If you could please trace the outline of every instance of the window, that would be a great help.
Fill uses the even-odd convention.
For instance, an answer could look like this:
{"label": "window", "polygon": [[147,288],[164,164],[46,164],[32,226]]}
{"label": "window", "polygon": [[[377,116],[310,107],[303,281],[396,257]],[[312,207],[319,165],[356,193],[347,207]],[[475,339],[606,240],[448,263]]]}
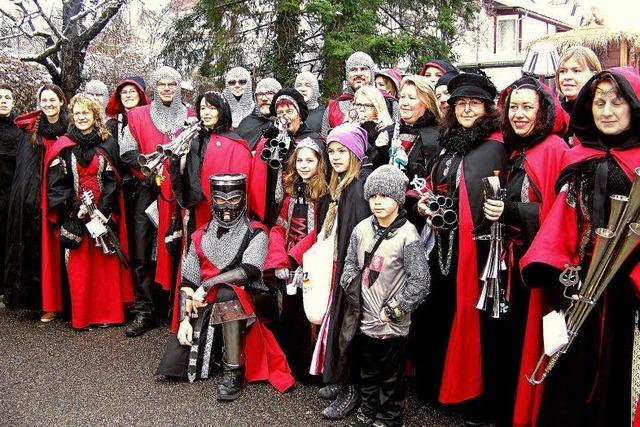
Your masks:
{"label": "window", "polygon": [[518,49],[518,23],[517,16],[497,16],[496,47],[496,53],[507,52],[516,52]]}

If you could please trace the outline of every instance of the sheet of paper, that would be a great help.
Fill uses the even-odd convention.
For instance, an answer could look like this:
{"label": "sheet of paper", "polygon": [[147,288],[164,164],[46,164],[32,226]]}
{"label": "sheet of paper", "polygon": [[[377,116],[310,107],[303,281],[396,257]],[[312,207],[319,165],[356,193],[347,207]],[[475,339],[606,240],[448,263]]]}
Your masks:
{"label": "sheet of paper", "polygon": [[564,315],[562,312],[552,311],[543,317],[543,329],[544,349],[546,356],[551,356],[563,348],[568,344],[568,334]]}

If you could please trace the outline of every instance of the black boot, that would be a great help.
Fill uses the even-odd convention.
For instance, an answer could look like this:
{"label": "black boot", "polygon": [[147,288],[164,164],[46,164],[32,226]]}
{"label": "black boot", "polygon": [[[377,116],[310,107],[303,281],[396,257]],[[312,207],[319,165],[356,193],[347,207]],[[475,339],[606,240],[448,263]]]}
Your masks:
{"label": "black boot", "polygon": [[124,331],[125,335],[129,337],[135,337],[141,335],[155,327],[155,322],[152,315],[138,313],[130,324],[125,327]]}
{"label": "black boot", "polygon": [[231,401],[237,399],[241,394],[245,386],[244,371],[244,365],[230,365],[223,361],[223,376],[221,381],[218,385],[217,398],[220,401]]}
{"label": "black boot", "polygon": [[223,377],[218,386],[217,399],[220,401],[231,401],[236,399],[240,396],[245,385],[244,370],[244,365],[242,361],[242,341],[245,323],[243,320],[233,321],[222,323],[222,332],[224,343],[223,366]]}

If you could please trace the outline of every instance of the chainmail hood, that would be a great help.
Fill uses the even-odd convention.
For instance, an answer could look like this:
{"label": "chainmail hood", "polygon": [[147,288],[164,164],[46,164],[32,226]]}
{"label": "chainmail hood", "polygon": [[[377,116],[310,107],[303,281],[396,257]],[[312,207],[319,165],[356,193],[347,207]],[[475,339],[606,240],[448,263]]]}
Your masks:
{"label": "chainmail hood", "polygon": [[311,88],[311,95],[309,101],[306,103],[310,111],[319,107],[318,100],[320,96],[319,84],[317,78],[313,73],[309,72],[300,72],[296,77],[295,85],[296,85],[301,81],[309,84]]}
{"label": "chainmail hood", "polygon": [[[230,107],[232,115],[232,124],[233,128],[237,128],[242,119],[251,114],[255,107],[254,96],[250,72],[242,67],[234,67],[225,74],[223,95],[227,100]],[[227,82],[230,80],[238,80],[241,79],[247,79],[247,84],[244,92],[239,99],[237,99],[229,88]]]}
{"label": "chainmail hood", "polygon": [[256,84],[255,93],[265,93],[270,92],[277,93],[283,87],[276,79],[272,78],[264,78]]}
{"label": "chainmail hood", "polygon": [[[153,88],[153,99],[150,110],[152,121],[160,132],[168,135],[173,134],[179,129],[183,127],[188,116],[187,109],[181,102],[181,93],[180,88],[182,79],[178,71],[168,66],[162,66],[153,72],[151,78],[151,84]],[[161,80],[176,81],[176,91],[171,103],[168,107],[161,100],[157,84]]]}
{"label": "chainmail hood", "polygon": [[348,80],[348,74],[350,69],[357,66],[365,66],[369,68],[370,72],[370,78],[372,83],[376,72],[376,67],[374,62],[370,55],[364,52],[360,51],[356,51],[346,60],[345,65],[345,80],[349,81]]}
{"label": "chainmail hood", "polygon": [[94,79],[86,83],[84,91],[86,93],[88,93],[102,96],[105,103],[109,98],[109,91],[105,83],[99,80]]}

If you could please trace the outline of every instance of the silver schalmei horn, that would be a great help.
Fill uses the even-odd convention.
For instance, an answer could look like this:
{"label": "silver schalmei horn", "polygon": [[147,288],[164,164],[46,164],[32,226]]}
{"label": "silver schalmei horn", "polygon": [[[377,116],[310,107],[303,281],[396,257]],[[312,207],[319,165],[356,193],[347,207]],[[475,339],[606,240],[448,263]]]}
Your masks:
{"label": "silver schalmei horn", "polygon": [[277,117],[273,119],[278,130],[279,131],[277,136],[267,141],[266,142],[261,153],[261,159],[265,161],[270,168],[275,169],[281,169],[283,166],[285,157],[291,146],[291,139],[288,133],[288,126],[289,122],[286,117]]}

